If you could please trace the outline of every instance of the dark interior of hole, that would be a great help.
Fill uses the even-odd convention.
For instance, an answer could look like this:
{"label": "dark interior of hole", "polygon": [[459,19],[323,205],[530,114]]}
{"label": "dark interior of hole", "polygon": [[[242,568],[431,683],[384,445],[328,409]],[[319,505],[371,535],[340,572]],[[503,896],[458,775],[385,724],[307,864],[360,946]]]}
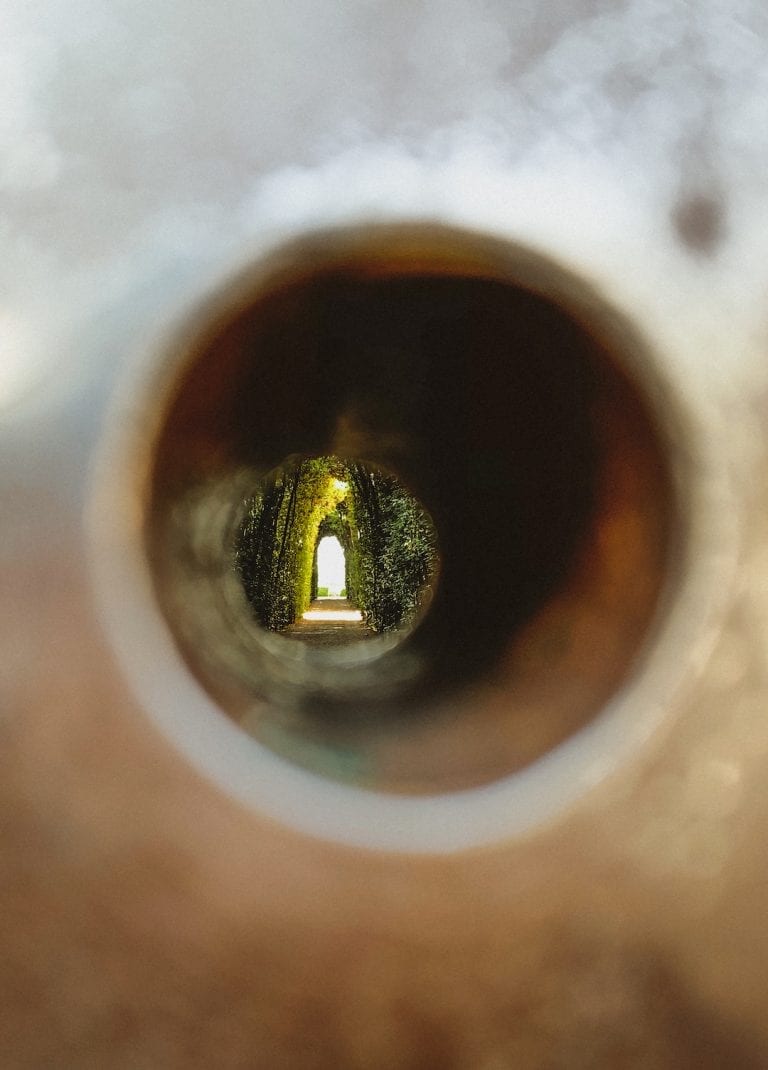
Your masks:
{"label": "dark interior of hole", "polygon": [[[205,342],[193,360],[168,421],[164,438],[175,445],[157,471],[157,493],[172,496],[175,488],[220,471],[246,465],[264,473],[292,454],[338,454],[392,470],[426,507],[438,528],[442,578],[422,626],[381,663],[385,675],[388,659],[417,654],[421,670],[408,695],[400,693],[395,704],[403,709],[409,696],[424,699],[473,682],[492,668],[512,637],[559,586],[569,570],[592,514],[599,455],[594,417],[595,401],[615,374],[597,341],[552,302],[525,289],[490,279],[436,273],[400,274],[353,264],[295,277],[236,314]],[[317,709],[324,708],[322,695],[314,696]]]}

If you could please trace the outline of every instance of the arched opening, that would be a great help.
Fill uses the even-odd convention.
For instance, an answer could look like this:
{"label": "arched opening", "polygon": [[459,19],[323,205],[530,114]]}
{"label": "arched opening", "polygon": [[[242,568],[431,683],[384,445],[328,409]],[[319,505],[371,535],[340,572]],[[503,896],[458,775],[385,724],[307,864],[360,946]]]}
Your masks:
{"label": "arched opening", "polygon": [[315,556],[317,575],[317,585],[316,598],[342,599],[347,597],[346,574],[346,556],[343,548],[337,537],[333,535],[327,535],[319,539]]}

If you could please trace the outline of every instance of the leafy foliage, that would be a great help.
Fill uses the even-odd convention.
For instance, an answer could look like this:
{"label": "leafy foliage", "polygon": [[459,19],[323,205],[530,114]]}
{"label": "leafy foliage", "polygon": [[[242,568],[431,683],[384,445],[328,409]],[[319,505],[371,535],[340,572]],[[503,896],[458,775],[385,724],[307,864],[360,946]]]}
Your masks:
{"label": "leafy foliage", "polygon": [[355,511],[358,523],[356,592],[357,600],[366,621],[373,630],[383,632],[397,629],[416,615],[425,596],[428,583],[434,573],[437,560],[436,538],[432,524],[419,504],[393,476],[371,470],[360,464],[350,464],[351,483],[355,490]]}

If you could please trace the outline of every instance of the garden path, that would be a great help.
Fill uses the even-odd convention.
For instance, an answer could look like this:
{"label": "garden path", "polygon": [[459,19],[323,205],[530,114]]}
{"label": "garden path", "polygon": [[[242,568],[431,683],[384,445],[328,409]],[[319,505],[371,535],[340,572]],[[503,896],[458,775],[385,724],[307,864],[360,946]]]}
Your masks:
{"label": "garden path", "polygon": [[375,633],[363,623],[359,610],[346,599],[320,598],[312,602],[309,609],[300,620],[291,625],[281,633],[285,637],[302,641],[313,647],[326,647],[343,645],[373,637]]}

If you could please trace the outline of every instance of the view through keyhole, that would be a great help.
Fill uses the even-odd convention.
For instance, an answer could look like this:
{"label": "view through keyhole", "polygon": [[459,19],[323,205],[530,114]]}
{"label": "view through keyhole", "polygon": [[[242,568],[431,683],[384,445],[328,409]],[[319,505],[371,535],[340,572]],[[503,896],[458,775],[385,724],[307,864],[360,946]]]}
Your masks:
{"label": "view through keyhole", "polygon": [[414,628],[431,602],[438,564],[437,537],[433,523],[423,507],[395,476],[358,461],[347,461],[335,456],[291,458],[266,477],[248,501],[235,551],[236,565],[252,612],[261,628],[320,650],[357,643],[387,633],[399,641]]}

